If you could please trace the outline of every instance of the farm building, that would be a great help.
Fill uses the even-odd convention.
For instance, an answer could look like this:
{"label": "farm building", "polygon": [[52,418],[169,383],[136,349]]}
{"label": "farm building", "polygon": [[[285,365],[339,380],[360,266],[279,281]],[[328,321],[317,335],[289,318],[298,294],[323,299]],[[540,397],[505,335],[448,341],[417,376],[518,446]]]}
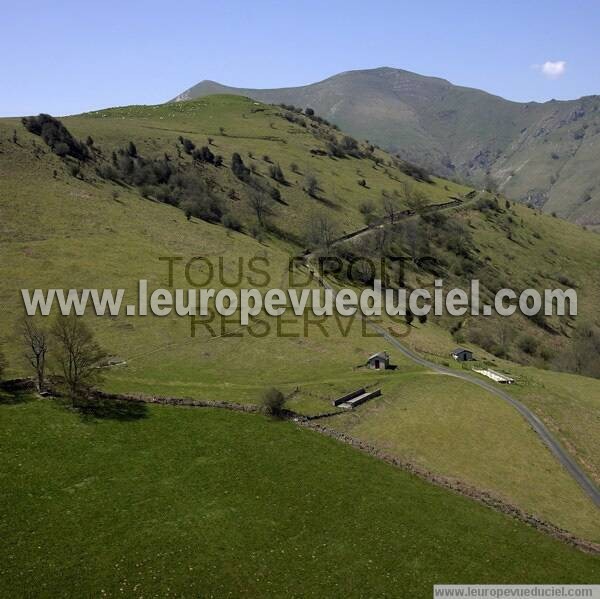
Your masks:
{"label": "farm building", "polygon": [[513,378],[506,375],[490,369],[475,369],[474,367],[474,371],[495,381],[502,384],[512,384],[515,382]]}
{"label": "farm building", "polygon": [[463,348],[456,348],[451,354],[454,360],[462,362],[467,361],[473,361],[473,354],[470,350]]}
{"label": "farm building", "polygon": [[389,360],[390,360],[389,356],[387,352],[380,352],[375,354],[374,354],[368,358],[367,363],[368,368],[378,370],[382,370],[389,369],[390,365]]}

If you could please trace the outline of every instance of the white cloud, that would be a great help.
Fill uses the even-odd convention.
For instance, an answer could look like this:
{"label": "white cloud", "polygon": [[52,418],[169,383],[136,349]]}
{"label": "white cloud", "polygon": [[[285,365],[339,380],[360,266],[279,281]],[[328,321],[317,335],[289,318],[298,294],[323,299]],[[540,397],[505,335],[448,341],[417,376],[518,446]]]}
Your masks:
{"label": "white cloud", "polygon": [[535,65],[547,78],[552,79],[556,79],[560,77],[565,74],[566,70],[566,61],[547,61],[540,65]]}

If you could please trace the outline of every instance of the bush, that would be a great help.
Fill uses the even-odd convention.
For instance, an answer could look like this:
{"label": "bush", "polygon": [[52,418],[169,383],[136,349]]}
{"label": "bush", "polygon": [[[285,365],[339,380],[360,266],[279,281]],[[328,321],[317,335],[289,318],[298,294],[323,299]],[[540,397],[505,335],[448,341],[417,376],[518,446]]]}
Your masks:
{"label": "bush", "polygon": [[355,139],[349,136],[344,136],[340,145],[343,152],[355,156],[359,156],[360,154],[359,150],[358,143]]}
{"label": "bush", "polygon": [[81,175],[81,169],[78,163],[75,164],[71,164],[69,167],[69,171],[72,177],[79,178]]}
{"label": "bush", "polygon": [[261,404],[262,402],[262,409],[264,413],[272,417],[281,418],[283,414],[283,408],[285,401],[285,397],[282,392],[275,388],[268,388],[263,394]]}
{"label": "bush", "polygon": [[569,288],[576,288],[577,286],[576,282],[568,276],[564,274],[560,273],[556,275],[556,280],[562,285]]}
{"label": "bush", "polygon": [[431,183],[432,181],[430,174],[427,170],[419,166],[406,161],[400,161],[395,164],[401,171],[417,181],[421,181]]}
{"label": "bush", "polygon": [[103,179],[113,181],[118,181],[119,175],[116,169],[112,165],[106,164],[102,165],[96,169],[96,174]]}
{"label": "bush", "polygon": [[237,153],[233,153],[231,163],[231,168],[234,175],[239,179],[243,181],[247,181],[250,175],[250,171],[245,165],[239,153],[235,152]]}
{"label": "bush", "polygon": [[519,344],[520,349],[524,352],[532,356],[536,354],[538,347],[538,342],[533,336],[527,336],[520,339]]}
{"label": "bush", "polygon": [[204,146],[199,149],[195,149],[192,153],[193,159],[200,162],[204,162],[212,164],[216,163],[215,162],[215,157],[211,150],[206,146]]}
{"label": "bush", "polygon": [[190,211],[193,216],[209,222],[215,223],[220,222],[223,214],[223,209],[220,201],[216,197],[209,195],[201,195],[201,196],[187,202],[186,206]]}
{"label": "bush", "polygon": [[492,212],[498,212],[499,210],[498,200],[494,198],[484,197],[477,200],[475,204],[475,208],[479,211],[484,213],[494,211]]}
{"label": "bush", "polygon": [[305,189],[308,194],[312,197],[316,197],[318,189],[318,181],[316,177],[311,174],[307,174],[305,181]]}
{"label": "bush", "polygon": [[227,228],[236,231],[241,231],[242,227],[240,222],[235,215],[231,214],[232,213],[228,213],[223,216],[222,220],[222,224]]}
{"label": "bush", "polygon": [[86,160],[90,158],[89,148],[83,143],[75,139],[61,121],[47,114],[41,114],[36,117],[24,117],[21,122],[30,133],[40,136],[53,152],[62,157],[69,155],[78,160]]}
{"label": "bush", "polygon": [[279,164],[269,166],[269,176],[276,181],[282,184],[286,184],[286,180],[282,170]]}
{"label": "bush", "polygon": [[374,203],[370,200],[367,200],[360,203],[359,208],[359,212],[364,215],[369,215],[375,212],[375,207]]}
{"label": "bush", "polygon": [[180,136],[179,140],[183,147],[185,153],[191,155],[195,148],[195,144],[189,139],[188,138],[184,138]]}

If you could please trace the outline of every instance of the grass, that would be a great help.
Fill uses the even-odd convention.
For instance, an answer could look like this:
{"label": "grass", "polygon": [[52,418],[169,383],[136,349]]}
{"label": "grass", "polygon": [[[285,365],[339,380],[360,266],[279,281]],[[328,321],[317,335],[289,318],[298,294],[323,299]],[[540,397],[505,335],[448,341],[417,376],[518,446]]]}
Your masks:
{"label": "grass", "polygon": [[132,422],[116,418],[89,419],[50,401],[33,400],[0,407],[0,479],[4,497],[0,509],[0,594],[14,597],[63,595],[67,588],[72,596],[198,596],[365,596],[394,595],[399,589],[413,597],[430,597],[433,583],[590,583],[600,576],[600,561],[468,500],[432,486],[326,437],[257,416],[210,410],[194,410],[154,406]]}
{"label": "grass", "polygon": [[562,441],[572,454],[576,456],[595,481],[600,484],[600,449],[596,440],[600,437],[600,380],[556,372],[542,371],[531,368],[524,368],[517,371],[523,383],[514,389],[514,394],[540,416],[549,427]]}
{"label": "grass", "polygon": [[[28,373],[13,328],[21,309],[20,288],[55,287],[124,288],[128,297],[134,290],[138,279],[149,279],[150,288],[165,287],[167,270],[161,256],[208,257],[216,263],[222,258],[227,276],[234,276],[239,257],[269,259],[270,286],[286,286],[287,259],[299,249],[268,235],[263,241],[194,219],[188,222],[181,210],[141,198],[137,190],[104,182],[86,170],[84,182],[69,175],[63,162],[47,150],[36,158],[31,144],[42,142],[25,132],[16,119],[0,119],[0,170],[8,175],[2,179],[0,234],[0,305],[0,340],[9,356],[9,377]],[[301,337],[277,337],[275,328],[264,338],[225,336],[212,338],[202,329],[192,340],[187,318],[125,317],[88,318],[104,348],[128,361],[127,367],[108,370],[104,387],[113,391],[256,402],[265,387],[278,386],[289,396],[288,407],[312,415],[329,411],[331,398],[365,385],[383,385],[385,402],[413,380],[424,381],[423,400],[415,409],[420,419],[438,426],[437,414],[444,391],[441,385],[394,351],[390,351],[398,371],[382,375],[355,368],[370,354],[387,348],[379,338],[367,337],[356,324],[345,338],[331,319],[323,325],[327,335],[314,326],[305,338],[301,321],[283,325]],[[323,196],[336,201],[328,210],[343,231],[363,224],[358,207],[365,197],[378,200],[383,189],[401,189],[405,176],[396,172],[399,182],[370,161],[351,158],[338,160],[310,154],[310,150],[321,143],[305,130],[282,119],[272,107],[258,106],[243,98],[217,97],[175,106],[128,107],[63,119],[76,136],[91,136],[105,151],[134,139],[141,154],[155,156],[174,151],[177,135],[186,135],[202,146],[211,135],[215,151],[228,158],[236,150],[265,177],[268,166],[261,157],[266,153],[281,163],[291,186],[280,189],[289,206],[277,206],[272,218],[281,229],[300,235],[315,210],[326,209],[301,190],[304,172],[314,172],[321,181]],[[456,423],[459,440],[464,441],[483,426],[501,426],[508,457],[489,454],[487,472],[479,454],[465,444],[444,444],[435,436],[417,435],[399,449],[421,457],[442,473],[465,477],[514,501],[527,511],[536,512],[583,532],[581,518],[589,513],[582,496],[563,475],[559,465],[549,460],[541,443],[525,434],[521,421],[494,409],[490,414],[480,408],[480,389],[464,386],[458,414],[472,412],[461,437],[461,423]],[[580,302],[584,315],[593,315],[599,285],[592,275],[599,247],[594,237],[558,220],[535,215],[523,207],[513,208],[524,223],[518,234],[519,243],[506,249],[505,231],[473,210],[465,210],[460,217],[471,222],[480,250],[497,260],[503,275],[515,274],[521,285],[539,272],[572,269],[584,301]],[[434,318],[426,326],[414,325],[406,341],[445,360],[455,342]],[[526,488],[529,480],[503,462],[522,464],[530,453],[543,468],[537,493]],[[431,202],[440,202],[466,189],[440,180],[435,185],[419,184]],[[585,437],[588,408],[570,412],[574,442]],[[213,172],[223,190],[239,185],[226,167]],[[228,206],[245,219],[251,218],[243,189],[238,189],[241,199]],[[176,266],[174,286],[188,287],[182,266]],[[355,184],[360,170],[370,186],[367,190]],[[18,127],[19,145],[6,141]],[[557,427],[566,413],[556,404]],[[302,175],[291,174],[290,163],[297,162]],[[548,504],[554,495],[562,499],[554,508]],[[596,535],[594,520],[590,516],[589,534]],[[588,460],[595,460],[595,449],[588,450]],[[533,331],[528,321],[522,330]]]}
{"label": "grass", "polygon": [[556,468],[554,458],[540,442],[537,436],[515,410],[498,398],[483,391],[473,394],[470,384],[460,380],[427,372],[402,374],[383,384],[383,398],[368,402],[355,411],[329,418],[328,425],[357,437],[433,471],[465,482],[479,489],[486,490],[510,503],[527,507],[541,518],[573,531],[586,538],[600,541],[600,518],[596,509],[565,471]]}

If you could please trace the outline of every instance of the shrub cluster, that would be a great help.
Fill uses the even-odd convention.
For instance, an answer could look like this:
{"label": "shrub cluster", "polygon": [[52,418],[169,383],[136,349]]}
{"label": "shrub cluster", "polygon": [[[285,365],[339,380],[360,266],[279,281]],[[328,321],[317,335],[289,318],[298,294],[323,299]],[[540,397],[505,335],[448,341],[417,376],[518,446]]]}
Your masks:
{"label": "shrub cluster", "polygon": [[75,139],[61,121],[47,114],[39,114],[38,116],[24,117],[21,122],[30,133],[40,136],[51,149],[56,154],[61,157],[69,156],[82,161],[88,160],[91,156],[89,148],[85,143]]}

